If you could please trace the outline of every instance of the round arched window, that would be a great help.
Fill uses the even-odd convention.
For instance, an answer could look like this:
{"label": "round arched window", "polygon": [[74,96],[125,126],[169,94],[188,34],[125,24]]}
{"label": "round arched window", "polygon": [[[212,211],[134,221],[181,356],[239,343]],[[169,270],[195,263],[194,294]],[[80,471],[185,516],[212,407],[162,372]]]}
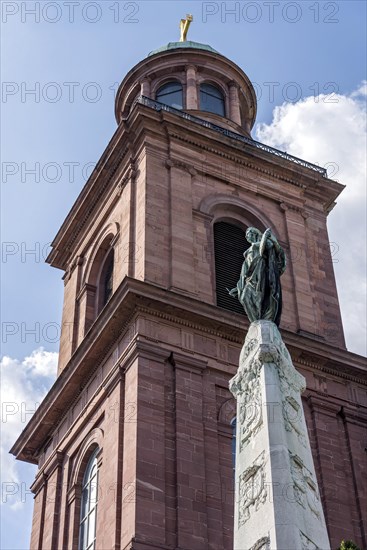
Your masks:
{"label": "round arched window", "polygon": [[158,88],[156,95],[156,100],[161,103],[165,104],[176,109],[183,109],[183,90],[182,85],[178,82],[170,82]]}
{"label": "round arched window", "polygon": [[200,85],[200,110],[217,114],[221,116],[225,116],[225,106],[224,97],[221,91],[215,86],[210,84],[205,83]]}
{"label": "round arched window", "polygon": [[83,479],[82,487],[81,502],[80,527],[79,542],[79,550],[95,550],[96,534],[96,521],[97,513],[98,491],[98,478],[97,455],[99,450],[98,447],[91,457],[87,465]]}

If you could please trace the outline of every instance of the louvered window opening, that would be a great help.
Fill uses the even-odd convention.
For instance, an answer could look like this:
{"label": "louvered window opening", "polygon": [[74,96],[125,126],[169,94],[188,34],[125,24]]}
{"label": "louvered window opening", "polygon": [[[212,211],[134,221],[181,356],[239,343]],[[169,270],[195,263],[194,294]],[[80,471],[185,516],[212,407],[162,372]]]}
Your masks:
{"label": "louvered window opening", "polygon": [[239,227],[226,222],[217,222],[214,226],[215,271],[216,273],[216,286],[217,306],[237,313],[244,314],[244,310],[242,306],[236,298],[230,296],[226,288],[231,289],[236,286],[240,276],[243,259],[243,253],[250,246],[246,239],[245,230]]}

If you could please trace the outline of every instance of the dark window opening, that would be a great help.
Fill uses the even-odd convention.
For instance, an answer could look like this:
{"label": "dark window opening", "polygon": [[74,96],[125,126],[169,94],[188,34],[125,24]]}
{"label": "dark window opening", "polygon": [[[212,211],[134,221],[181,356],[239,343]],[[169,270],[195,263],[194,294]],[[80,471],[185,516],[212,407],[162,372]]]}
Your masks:
{"label": "dark window opening", "polygon": [[209,112],[217,114],[221,116],[225,116],[225,110],[224,97],[221,91],[216,87],[210,84],[202,84],[200,87],[200,109],[203,111]]}
{"label": "dark window opening", "polygon": [[99,311],[105,306],[110,299],[112,295],[113,291],[113,283],[114,261],[114,250],[112,249],[108,254],[106,258],[101,272],[99,288]]}
{"label": "dark window opening", "polygon": [[236,297],[230,296],[227,290],[236,287],[240,276],[243,260],[243,253],[250,246],[246,238],[245,230],[238,226],[225,222],[216,222],[214,226],[215,271],[216,275],[216,287],[217,305],[223,308],[237,313],[244,314],[244,309]]}
{"label": "dark window opening", "polygon": [[156,94],[156,100],[169,106],[178,109],[183,109],[183,92],[182,85],[177,82],[171,82],[166,84],[159,88]]}

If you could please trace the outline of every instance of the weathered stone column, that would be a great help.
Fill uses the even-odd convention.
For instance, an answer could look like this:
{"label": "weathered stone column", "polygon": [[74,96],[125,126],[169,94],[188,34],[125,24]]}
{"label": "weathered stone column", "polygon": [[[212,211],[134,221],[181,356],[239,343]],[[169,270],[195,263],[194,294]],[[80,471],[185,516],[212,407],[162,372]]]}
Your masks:
{"label": "weathered stone column", "polygon": [[146,97],[151,98],[151,89],[150,82],[148,79],[144,79],[141,83],[141,95]]}
{"label": "weathered stone column", "polygon": [[233,121],[239,125],[241,125],[241,118],[239,98],[239,92],[238,85],[234,82],[229,83],[229,106],[230,110],[229,114],[229,118]]}
{"label": "weathered stone column", "polygon": [[197,72],[196,67],[192,65],[188,65],[186,68],[186,84],[187,88],[186,93],[186,110],[197,110],[198,108],[197,80]]}
{"label": "weathered stone column", "polygon": [[300,394],[305,390],[305,378],[296,371],[276,325],[270,321],[257,321],[251,324],[240,356],[239,370],[229,384],[237,403],[234,550],[292,550],[317,549],[326,550],[330,548],[312,457]]}

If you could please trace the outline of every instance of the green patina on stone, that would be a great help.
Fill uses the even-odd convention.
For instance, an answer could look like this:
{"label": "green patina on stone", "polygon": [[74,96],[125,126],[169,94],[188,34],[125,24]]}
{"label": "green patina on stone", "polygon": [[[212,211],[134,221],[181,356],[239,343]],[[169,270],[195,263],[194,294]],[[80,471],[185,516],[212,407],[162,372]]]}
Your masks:
{"label": "green patina on stone", "polygon": [[251,323],[260,320],[269,320],[279,326],[282,309],[282,297],[280,277],[284,272],[286,267],[286,254],[269,228],[264,233],[253,227],[249,227],[246,232],[246,237],[251,246],[243,253],[244,259],[239,280],[236,287],[228,291],[230,295],[239,299]]}
{"label": "green patina on stone", "polygon": [[148,54],[148,57],[153,56],[153,55],[167,51],[178,49],[197,49],[207,51],[218,54],[219,52],[217,51],[209,45],[196,42],[192,41],[187,41],[183,42],[171,42],[166,45],[154,50]]}

